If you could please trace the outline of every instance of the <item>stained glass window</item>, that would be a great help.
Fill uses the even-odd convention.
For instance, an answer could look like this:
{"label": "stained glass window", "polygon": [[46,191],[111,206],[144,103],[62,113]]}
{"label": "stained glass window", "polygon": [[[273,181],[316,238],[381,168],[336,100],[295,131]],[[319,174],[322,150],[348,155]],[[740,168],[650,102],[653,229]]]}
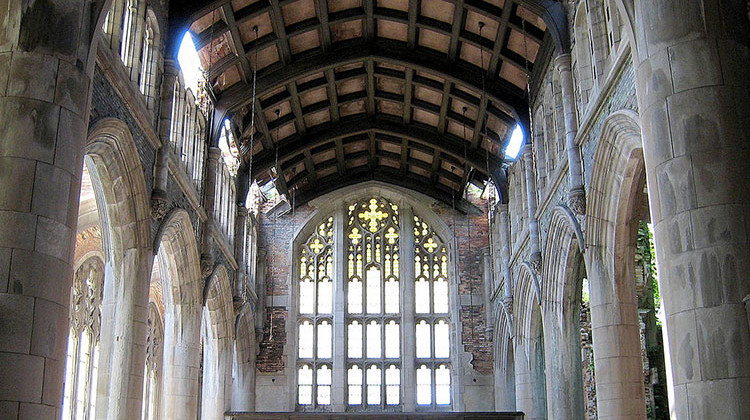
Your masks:
{"label": "stained glass window", "polygon": [[[450,309],[449,253],[447,247],[427,223],[418,217],[409,216],[409,224],[414,223],[414,278],[402,279],[402,215],[398,205],[383,198],[371,197],[347,205],[344,209],[343,232],[339,231],[344,243],[338,248],[334,247],[334,217],[325,218],[299,249],[297,287],[297,403],[300,410],[328,410],[331,404],[344,404],[347,411],[399,411],[406,398],[416,402],[420,409],[451,407],[451,352],[452,325]],[[416,379],[416,389],[403,389],[404,378],[403,357],[414,358],[414,371],[407,373]],[[336,376],[344,381],[343,401],[333,401],[332,385]],[[403,306],[404,280],[413,282],[414,304]],[[343,278],[335,278],[334,249],[340,249]],[[402,334],[416,334],[416,344],[409,348],[403,348]],[[345,372],[336,373],[334,358],[343,356]],[[406,314],[410,315],[408,329],[403,324]],[[343,307],[334,307],[334,302],[343,302]]]}
{"label": "stained glass window", "polygon": [[298,289],[298,308],[299,318],[297,323],[298,355],[298,390],[297,401],[299,405],[314,407],[331,405],[333,341],[333,249],[333,217],[329,217],[319,224],[301,248],[298,262],[299,266]]}
{"label": "stained glass window", "polygon": [[[362,396],[351,393],[347,403],[350,408],[378,409],[390,404],[399,404],[399,397],[386,398],[386,386],[391,394],[400,395],[400,382],[386,381],[387,366],[392,368],[391,373],[400,371],[399,319],[393,317],[398,316],[400,306],[399,241],[399,206],[384,199],[370,198],[348,206],[346,231],[347,269],[347,289],[346,313],[349,327],[347,341],[363,340],[364,353],[356,344],[349,344],[346,359],[353,366],[365,366],[366,393]],[[364,325],[364,338],[359,331],[354,329],[352,325]]]}

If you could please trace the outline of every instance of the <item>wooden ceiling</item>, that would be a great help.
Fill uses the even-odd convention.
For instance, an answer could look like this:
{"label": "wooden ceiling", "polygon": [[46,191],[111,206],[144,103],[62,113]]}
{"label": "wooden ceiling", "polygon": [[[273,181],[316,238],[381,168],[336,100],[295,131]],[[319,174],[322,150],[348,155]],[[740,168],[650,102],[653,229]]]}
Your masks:
{"label": "wooden ceiling", "polygon": [[[190,28],[204,66],[208,68],[216,103],[215,123],[229,117],[234,124],[247,170],[252,155],[252,179],[276,179],[277,190],[288,196],[293,189],[297,205],[345,185],[375,179],[411,188],[449,203],[460,200],[467,183],[493,179],[504,197],[504,150],[515,124],[528,125],[527,78],[532,77],[537,60],[555,47],[554,35],[561,31],[553,17],[561,5],[550,0],[226,0],[200,3],[190,11]],[[253,104],[253,70],[257,70],[256,100]],[[255,106],[254,130],[251,112]]]}

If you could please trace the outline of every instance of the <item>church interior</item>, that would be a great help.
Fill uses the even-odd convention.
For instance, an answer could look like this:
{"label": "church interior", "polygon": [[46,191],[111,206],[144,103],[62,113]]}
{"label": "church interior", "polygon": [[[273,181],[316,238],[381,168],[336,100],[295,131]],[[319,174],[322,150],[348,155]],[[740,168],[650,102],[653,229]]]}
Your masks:
{"label": "church interior", "polygon": [[547,419],[749,419],[750,409],[750,0],[0,0],[0,420],[122,420]]}

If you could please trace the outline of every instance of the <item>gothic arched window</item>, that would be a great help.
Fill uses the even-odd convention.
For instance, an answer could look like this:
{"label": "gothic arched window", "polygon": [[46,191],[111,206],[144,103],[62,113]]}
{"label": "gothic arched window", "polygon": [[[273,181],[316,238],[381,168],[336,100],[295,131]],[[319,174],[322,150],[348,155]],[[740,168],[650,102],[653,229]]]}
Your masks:
{"label": "gothic arched window", "polygon": [[[452,337],[448,248],[424,219],[401,211],[400,206],[384,198],[368,197],[346,205],[334,215],[323,220],[298,248],[297,305],[297,326],[296,403],[299,410],[332,410],[333,406],[344,407],[348,411],[401,411],[408,400],[415,409],[452,409],[451,373]],[[344,385],[343,393],[332,395],[333,383]],[[416,344],[407,344],[403,338],[416,336]],[[407,388],[403,384],[416,384],[417,389]],[[405,255],[411,260],[404,266]]]}
{"label": "gothic arched window", "polygon": [[148,333],[146,347],[146,361],[144,369],[142,412],[141,420],[154,420],[158,418],[159,404],[160,375],[162,355],[163,329],[160,315],[157,309],[152,304],[149,310],[148,327]]}
{"label": "gothic arched window", "polygon": [[62,412],[62,419],[76,419],[83,420],[95,418],[95,410],[99,352],[104,270],[100,259],[93,257],[86,260],[76,271],[74,276],[71,300],[70,331],[67,350]]}

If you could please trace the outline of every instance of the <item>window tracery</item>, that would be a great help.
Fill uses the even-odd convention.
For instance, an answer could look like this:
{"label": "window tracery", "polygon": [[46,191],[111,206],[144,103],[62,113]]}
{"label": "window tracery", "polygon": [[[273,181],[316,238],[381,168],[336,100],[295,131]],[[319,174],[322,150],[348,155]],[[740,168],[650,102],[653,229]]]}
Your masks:
{"label": "window tracery", "polygon": [[[332,403],[343,404],[347,411],[399,411],[406,398],[416,398],[419,410],[450,409],[452,405],[451,386],[451,333],[449,259],[448,248],[425,220],[414,216],[405,231],[400,206],[385,199],[372,197],[349,204],[340,215],[344,217],[341,245],[334,246],[334,217],[329,217],[319,224],[299,250],[297,339],[297,405],[300,410],[329,410]],[[402,235],[409,234],[414,242],[414,278],[402,279]],[[332,402],[331,390],[332,378],[341,375],[344,387],[343,401]],[[416,347],[404,349],[401,335],[409,331],[417,333]],[[414,282],[412,302],[404,308],[404,287],[403,281]],[[405,378],[417,378],[418,390],[401,388]],[[342,308],[333,308],[334,289],[342,293]],[[339,272],[334,268],[334,252],[339,252],[344,266]],[[404,357],[413,358],[414,371],[404,372]],[[333,340],[334,325],[340,326],[344,340]],[[333,360],[336,353],[341,359],[343,372],[337,373]],[[409,328],[404,327],[405,314],[409,315]],[[343,274],[341,279],[334,277],[335,271]]]}
{"label": "window tracery", "polygon": [[95,418],[96,398],[101,320],[101,310],[104,272],[102,262],[97,258],[93,257],[86,260],[76,271],[74,276],[71,299],[70,330],[67,350],[62,412],[62,420],[73,419],[85,420]]}
{"label": "window tracery", "polygon": [[141,419],[145,420],[155,420],[158,418],[159,396],[159,379],[162,356],[163,331],[160,317],[158,311],[152,306],[149,311],[148,326],[148,333],[146,347],[146,360],[144,368],[144,379],[142,409]]}

